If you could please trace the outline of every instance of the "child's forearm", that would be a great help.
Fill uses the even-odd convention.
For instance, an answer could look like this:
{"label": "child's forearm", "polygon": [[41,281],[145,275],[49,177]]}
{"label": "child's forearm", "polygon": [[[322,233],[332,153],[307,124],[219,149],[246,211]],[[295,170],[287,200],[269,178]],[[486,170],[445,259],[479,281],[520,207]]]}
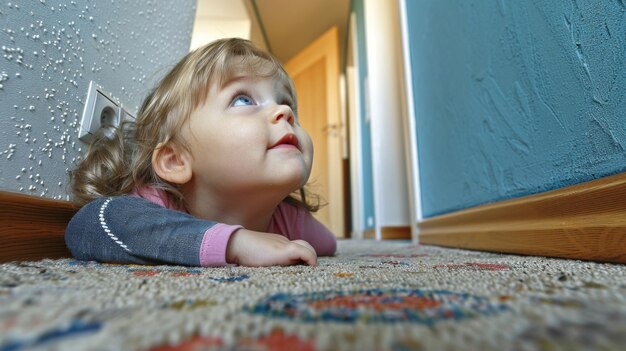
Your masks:
{"label": "child's forearm", "polygon": [[323,230],[315,230],[310,234],[318,237],[301,237],[291,240],[281,235],[247,230],[239,226],[235,226],[199,219],[185,213],[165,208],[135,196],[121,196],[97,199],[83,207],[71,220],[66,230],[66,245],[77,259],[107,262],[149,264],[176,264],[192,266],[222,266],[232,263],[249,266],[287,265],[301,263],[316,265],[317,254],[327,255],[334,253],[336,242],[333,235],[319,223]]}

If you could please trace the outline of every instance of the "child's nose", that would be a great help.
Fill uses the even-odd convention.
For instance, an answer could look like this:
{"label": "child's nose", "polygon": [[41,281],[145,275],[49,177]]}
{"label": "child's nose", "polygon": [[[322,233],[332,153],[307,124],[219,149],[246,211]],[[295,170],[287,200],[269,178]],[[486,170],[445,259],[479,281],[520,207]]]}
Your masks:
{"label": "child's nose", "polygon": [[289,106],[285,105],[277,105],[277,109],[273,112],[272,117],[272,123],[277,123],[281,120],[285,120],[287,122],[292,126],[293,126],[295,122],[295,118],[292,110]]}

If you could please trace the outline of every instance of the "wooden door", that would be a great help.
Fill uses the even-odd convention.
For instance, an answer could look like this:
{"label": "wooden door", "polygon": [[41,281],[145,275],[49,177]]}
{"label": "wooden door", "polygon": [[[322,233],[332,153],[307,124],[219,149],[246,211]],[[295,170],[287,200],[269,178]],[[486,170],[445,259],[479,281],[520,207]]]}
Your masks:
{"label": "wooden door", "polygon": [[298,98],[298,117],[303,128],[309,132],[313,140],[315,150],[312,173],[309,182],[309,190],[320,195],[327,204],[314,216],[327,226],[337,237],[345,237],[343,166],[342,159],[342,141],[339,93],[339,66],[338,29],[334,27],[327,31],[288,61],[284,66],[295,82]]}

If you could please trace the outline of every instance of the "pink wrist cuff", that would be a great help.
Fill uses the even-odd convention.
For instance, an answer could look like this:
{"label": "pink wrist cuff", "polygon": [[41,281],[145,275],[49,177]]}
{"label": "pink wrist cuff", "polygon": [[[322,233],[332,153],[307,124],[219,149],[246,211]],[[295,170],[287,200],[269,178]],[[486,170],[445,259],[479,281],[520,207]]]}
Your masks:
{"label": "pink wrist cuff", "polygon": [[241,225],[228,225],[219,223],[216,224],[205,232],[200,248],[199,259],[201,266],[208,267],[225,266],[229,264],[226,261],[226,251],[228,242],[231,235],[237,230],[243,228]]}

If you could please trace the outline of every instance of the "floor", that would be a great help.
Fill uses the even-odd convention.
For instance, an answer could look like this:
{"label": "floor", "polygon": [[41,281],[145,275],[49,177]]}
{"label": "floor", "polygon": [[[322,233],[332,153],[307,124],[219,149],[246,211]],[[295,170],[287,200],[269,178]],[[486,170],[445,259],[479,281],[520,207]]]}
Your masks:
{"label": "floor", "polygon": [[0,351],[33,349],[68,350],[429,350],[616,350],[626,345],[626,266],[620,265],[526,256],[506,255],[414,245],[409,242],[387,242],[340,240],[337,256],[320,259],[317,267],[299,266],[260,268],[237,267],[215,268],[115,265],[65,259],[0,264]]}

